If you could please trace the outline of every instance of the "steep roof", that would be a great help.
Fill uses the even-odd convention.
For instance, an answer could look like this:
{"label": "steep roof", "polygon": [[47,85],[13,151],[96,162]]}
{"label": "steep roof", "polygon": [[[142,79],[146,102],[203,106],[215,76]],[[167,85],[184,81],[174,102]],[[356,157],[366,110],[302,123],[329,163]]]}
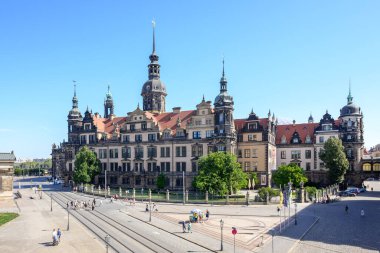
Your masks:
{"label": "steep roof", "polygon": [[303,123],[301,124],[295,124],[279,125],[277,126],[276,139],[276,144],[284,144],[280,141],[282,141],[282,136],[286,136],[286,144],[290,144],[290,142],[294,133],[294,132],[298,132],[299,136],[301,140],[301,143],[305,143],[306,137],[309,135],[313,143],[314,139],[314,133],[315,129],[319,126],[319,123]]}
{"label": "steep roof", "polygon": [[13,152],[9,153],[0,153],[0,161],[15,161],[16,159],[15,154],[14,156]]}
{"label": "steep roof", "polygon": [[182,128],[186,128],[188,122],[192,116],[196,115],[196,110],[189,110],[187,111],[181,111],[178,113],[170,112],[158,114],[153,116],[153,120],[158,123],[158,124],[160,131],[164,130],[165,129],[169,129],[174,130],[176,127],[178,119],[179,118],[181,122],[181,126]]}
{"label": "steep roof", "polygon": [[94,116],[93,118],[94,124],[97,128],[98,132],[114,133],[113,132],[116,127],[117,124],[119,127],[126,122],[126,117],[116,117],[111,120],[112,119],[106,118],[101,118]]}
{"label": "steep roof", "polygon": [[256,122],[258,121],[261,127],[262,125],[263,129],[267,129],[268,127],[268,118],[259,118],[258,120],[240,119],[236,119],[234,120],[235,128],[237,132],[241,132],[244,128],[246,124],[247,123],[255,121]]}

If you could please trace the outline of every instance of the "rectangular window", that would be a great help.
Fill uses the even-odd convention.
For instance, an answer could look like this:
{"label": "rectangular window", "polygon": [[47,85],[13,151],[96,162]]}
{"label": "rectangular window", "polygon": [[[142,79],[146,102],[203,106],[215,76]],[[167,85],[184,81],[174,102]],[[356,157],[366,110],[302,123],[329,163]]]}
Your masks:
{"label": "rectangular window", "polygon": [[176,147],[176,157],[186,157],[186,146],[181,146],[183,147]]}
{"label": "rectangular window", "polygon": [[307,159],[311,159],[311,150],[305,150],[305,158]]}
{"label": "rectangular window", "polygon": [[126,143],[130,142],[130,135],[123,135],[122,138],[122,142]]}
{"label": "rectangular window", "polygon": [[80,138],[81,145],[82,144],[87,144],[86,140],[86,136],[85,135],[81,135]]}
{"label": "rectangular window", "polygon": [[252,157],[255,158],[257,157],[257,149],[252,149]]}
{"label": "rectangular window", "polygon": [[244,149],[244,157],[246,158],[250,158],[250,149]]}
{"label": "rectangular window", "polygon": [[286,159],[286,151],[281,151],[281,159]]}
{"label": "rectangular window", "polygon": [[252,168],[253,166],[253,171],[255,171],[256,173],[258,166],[258,162],[253,162]]}
{"label": "rectangular window", "polygon": [[238,151],[238,158],[242,158],[242,150],[240,148]]}
{"label": "rectangular window", "polygon": [[192,162],[192,172],[196,172],[197,170],[197,163],[196,162]]}
{"label": "rectangular window", "polygon": [[244,162],[244,171],[249,171],[250,167],[250,162]]}
{"label": "rectangular window", "polygon": [[89,135],[89,142],[90,144],[95,143],[95,135]]}
{"label": "rectangular window", "polygon": [[319,143],[324,143],[324,138],[325,137],[321,136],[319,138]]}
{"label": "rectangular window", "polygon": [[131,158],[131,148],[129,147],[122,147],[122,158],[124,159]]}
{"label": "rectangular window", "polygon": [[161,157],[170,157],[170,147],[161,147],[160,149]]}
{"label": "rectangular window", "polygon": [[201,132],[199,131],[193,131],[193,139],[201,139]]}
{"label": "rectangular window", "polygon": [[309,162],[307,162],[306,165],[306,171],[310,171],[311,167],[311,163]]}
{"label": "rectangular window", "polygon": [[211,125],[212,123],[212,119],[206,119],[206,123],[207,125]]}
{"label": "rectangular window", "polygon": [[70,164],[69,162],[69,171],[71,172],[72,171],[72,167],[73,167],[71,162]]}
{"label": "rectangular window", "polygon": [[135,137],[135,142],[142,142],[142,135],[140,134],[136,134]]}
{"label": "rectangular window", "polygon": [[211,154],[214,150],[214,147],[212,146],[208,146],[207,152],[209,153],[207,154]]}
{"label": "rectangular window", "polygon": [[300,159],[301,157],[301,151],[299,150],[292,150],[291,153],[291,158],[294,159]]}
{"label": "rectangular window", "polygon": [[157,157],[157,148],[155,147],[148,147],[148,156],[149,158],[153,158]]}
{"label": "rectangular window", "polygon": [[156,141],[156,134],[148,134],[148,141],[152,142]]}
{"label": "rectangular window", "polygon": [[135,124],[130,124],[130,131],[135,131]]}
{"label": "rectangular window", "polygon": [[212,130],[206,130],[206,138],[211,138],[213,135],[214,131]]}
{"label": "rectangular window", "polygon": [[137,159],[141,159],[145,156],[144,155],[143,147],[136,147],[135,150],[135,158]]}
{"label": "rectangular window", "polygon": [[141,128],[142,130],[146,130],[147,129],[147,125],[144,121],[144,123],[141,123]]}

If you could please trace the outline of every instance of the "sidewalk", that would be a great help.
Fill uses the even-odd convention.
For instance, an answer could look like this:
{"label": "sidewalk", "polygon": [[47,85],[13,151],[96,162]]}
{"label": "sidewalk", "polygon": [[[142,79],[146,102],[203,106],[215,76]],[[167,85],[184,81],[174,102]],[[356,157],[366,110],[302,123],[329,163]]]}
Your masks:
{"label": "sidewalk", "polygon": [[[66,232],[67,224],[67,212],[61,208],[58,204],[53,201],[53,212],[50,211],[50,198],[45,194],[42,195],[44,199],[39,199],[38,194],[34,194],[31,189],[21,189],[22,198],[16,200],[20,208],[21,212],[19,212],[20,216],[12,221],[0,227],[0,252],[4,253],[17,252],[36,252],[40,253],[49,252],[88,252],[90,253],[105,252],[105,247],[103,242],[99,241],[97,237],[91,233],[74,219],[70,216],[70,230]],[[57,246],[51,246],[52,238],[52,229],[61,228],[62,232],[61,243]]]}

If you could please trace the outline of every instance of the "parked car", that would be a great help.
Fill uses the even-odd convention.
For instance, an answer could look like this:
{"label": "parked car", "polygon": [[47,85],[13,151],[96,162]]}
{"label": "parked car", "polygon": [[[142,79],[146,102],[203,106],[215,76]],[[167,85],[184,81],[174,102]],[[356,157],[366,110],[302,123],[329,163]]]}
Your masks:
{"label": "parked car", "polygon": [[372,181],[376,180],[372,177],[373,178],[367,178],[366,181]]}
{"label": "parked car", "polygon": [[339,196],[344,197],[354,197],[357,195],[355,193],[351,192],[346,190],[346,191],[339,192]]}
{"label": "parked car", "polygon": [[362,187],[363,188],[359,188],[359,192],[362,193],[362,192],[366,192],[366,188]]}
{"label": "parked car", "polygon": [[359,194],[360,193],[359,188],[354,187],[350,187],[345,191],[353,192],[351,193]]}

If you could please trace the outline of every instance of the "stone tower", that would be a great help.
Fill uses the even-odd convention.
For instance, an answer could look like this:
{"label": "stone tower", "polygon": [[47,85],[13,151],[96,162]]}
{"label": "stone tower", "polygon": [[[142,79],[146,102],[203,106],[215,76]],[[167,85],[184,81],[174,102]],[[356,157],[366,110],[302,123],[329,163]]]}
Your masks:
{"label": "stone tower", "polygon": [[224,59],[223,62],[223,67],[222,76],[220,82],[220,93],[216,97],[214,103],[215,124],[214,135],[214,143],[216,151],[223,151],[235,153],[236,136],[235,131],[234,120],[233,115],[234,107],[233,97],[228,94],[227,89],[227,80],[225,76],[224,67]]}
{"label": "stone tower", "polygon": [[72,99],[72,108],[69,112],[68,117],[68,141],[71,143],[77,143],[79,140],[78,136],[78,132],[81,128],[82,124],[82,119],[83,119],[78,107],[78,99],[76,95],[76,81],[72,81],[74,82],[74,95]]}
{"label": "stone tower", "polygon": [[349,171],[361,171],[360,164],[359,165],[362,155],[364,142],[363,131],[363,114],[360,107],[353,103],[353,98],[351,94],[351,86],[350,84],[349,93],[347,99],[347,104],[340,111],[340,137],[342,141],[345,148],[347,158],[349,162]]}
{"label": "stone tower", "polygon": [[160,80],[160,66],[158,62],[159,58],[155,50],[155,23],[153,22],[153,49],[152,53],[149,57],[150,63],[148,66],[148,81],[146,81],[142,88],[141,95],[143,99],[143,111],[149,111],[153,113],[160,113],[165,112],[165,99],[167,95],[166,90],[165,84]]}
{"label": "stone tower", "polygon": [[110,91],[110,87],[108,84],[108,90],[106,94],[106,98],[104,102],[104,118],[112,118],[110,117],[114,116],[114,104],[111,92]]}

